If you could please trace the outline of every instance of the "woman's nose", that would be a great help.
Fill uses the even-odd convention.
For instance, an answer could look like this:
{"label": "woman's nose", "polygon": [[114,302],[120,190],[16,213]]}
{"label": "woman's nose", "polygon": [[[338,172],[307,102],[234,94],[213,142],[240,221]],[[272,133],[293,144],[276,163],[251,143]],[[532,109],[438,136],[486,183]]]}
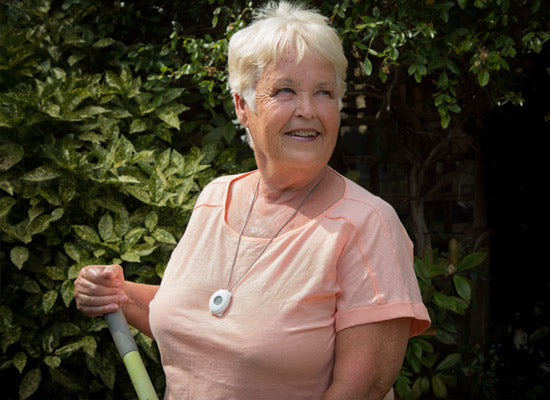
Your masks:
{"label": "woman's nose", "polygon": [[308,118],[312,118],[316,115],[316,110],[313,99],[310,95],[302,94],[304,95],[298,96],[298,100],[295,112],[295,116],[299,117]]}

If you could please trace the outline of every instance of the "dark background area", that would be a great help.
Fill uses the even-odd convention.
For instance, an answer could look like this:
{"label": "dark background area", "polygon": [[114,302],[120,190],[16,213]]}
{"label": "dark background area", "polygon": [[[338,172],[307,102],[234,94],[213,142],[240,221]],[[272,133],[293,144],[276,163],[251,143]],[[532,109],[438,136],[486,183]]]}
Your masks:
{"label": "dark background area", "polygon": [[[550,398],[548,375],[550,365],[547,358],[550,349],[548,337],[533,342],[529,337],[538,328],[550,325],[548,305],[550,300],[550,267],[547,254],[550,243],[546,223],[548,212],[548,180],[547,176],[549,155],[548,138],[550,131],[550,102],[548,97],[550,82],[548,78],[549,51],[530,60],[533,73],[523,85],[523,94],[526,101],[523,107],[508,105],[495,109],[487,125],[487,130],[483,136],[482,147],[487,169],[488,208],[489,224],[492,231],[492,250],[490,269],[490,305],[492,325],[490,339],[496,349],[502,374],[500,393],[507,398],[519,398],[517,394],[531,392],[534,399]],[[531,375],[531,382],[518,380],[518,370],[524,376]]]}

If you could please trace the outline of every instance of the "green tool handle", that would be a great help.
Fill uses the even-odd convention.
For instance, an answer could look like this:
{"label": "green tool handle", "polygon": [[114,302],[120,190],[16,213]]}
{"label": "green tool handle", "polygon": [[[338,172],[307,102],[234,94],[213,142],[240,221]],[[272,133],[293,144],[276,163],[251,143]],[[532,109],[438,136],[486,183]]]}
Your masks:
{"label": "green tool handle", "polygon": [[138,351],[137,346],[132,335],[122,310],[119,308],[116,312],[105,314],[104,318],[108,326],[118,351],[123,360],[133,385],[136,391],[139,400],[158,400],[156,392],[152,384]]}

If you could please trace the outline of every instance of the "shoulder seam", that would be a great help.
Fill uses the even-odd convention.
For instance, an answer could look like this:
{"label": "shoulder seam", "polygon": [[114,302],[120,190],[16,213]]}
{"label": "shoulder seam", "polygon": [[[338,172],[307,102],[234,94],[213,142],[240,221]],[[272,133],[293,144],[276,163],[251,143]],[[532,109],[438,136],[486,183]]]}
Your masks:
{"label": "shoulder seam", "polygon": [[[378,295],[379,291],[377,287],[376,281],[369,266],[369,258],[367,252],[361,245],[358,239],[360,229],[359,228],[359,224],[342,214],[332,216],[327,213],[324,217],[334,220],[342,219],[351,226],[355,233],[353,240],[353,242],[362,256],[364,268],[366,268],[371,279],[372,284],[377,297],[378,304],[382,304]],[[383,217],[382,213],[372,204],[364,201],[346,196],[342,199],[345,201],[351,201],[362,204],[370,209],[376,216],[381,228],[381,230],[391,249],[392,257],[396,266],[398,263],[398,259],[393,241],[391,240],[391,236],[387,221]],[[402,270],[399,267],[399,275],[401,279],[401,283],[404,287],[403,280]],[[388,204],[383,200],[382,199],[383,204]]]}
{"label": "shoulder seam", "polygon": [[194,210],[196,210],[202,207],[213,207],[211,208],[221,207],[224,205],[220,204],[215,204],[201,203],[203,204],[196,205],[194,208]]}

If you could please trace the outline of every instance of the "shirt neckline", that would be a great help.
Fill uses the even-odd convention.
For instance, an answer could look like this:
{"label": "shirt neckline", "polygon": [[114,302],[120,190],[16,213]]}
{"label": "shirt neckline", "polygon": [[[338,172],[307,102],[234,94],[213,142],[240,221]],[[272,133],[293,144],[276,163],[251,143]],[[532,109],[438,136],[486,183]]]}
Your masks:
{"label": "shirt neckline", "polygon": [[[331,167],[329,167],[329,171],[340,177],[344,183],[344,192],[340,199],[337,200],[334,204],[311,220],[304,224],[281,234],[273,239],[273,242],[278,241],[287,236],[292,235],[305,229],[319,220],[336,207],[348,197],[349,183],[346,178]],[[229,224],[227,220],[229,197],[229,193],[232,185],[237,181],[255,173],[259,173],[259,169],[256,169],[245,173],[234,176],[227,182],[224,194],[222,218],[224,227],[233,235],[238,238],[239,232],[235,231]],[[254,242],[266,242],[270,240],[270,238],[264,238],[242,235],[242,240]]]}

